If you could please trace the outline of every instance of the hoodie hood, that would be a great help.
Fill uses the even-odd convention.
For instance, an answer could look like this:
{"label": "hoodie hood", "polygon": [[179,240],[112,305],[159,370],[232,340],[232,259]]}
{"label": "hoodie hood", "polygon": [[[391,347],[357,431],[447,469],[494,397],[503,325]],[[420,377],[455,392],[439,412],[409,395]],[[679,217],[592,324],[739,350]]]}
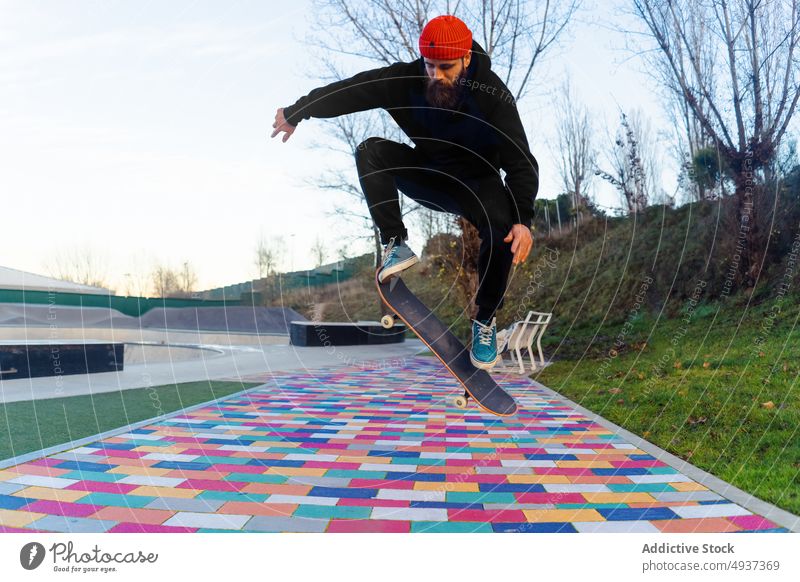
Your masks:
{"label": "hoodie hood", "polygon": [[491,68],[491,58],[481,46],[477,42],[473,40],[471,51],[472,51],[472,56],[470,64],[468,68],[468,78],[476,79],[484,76]]}

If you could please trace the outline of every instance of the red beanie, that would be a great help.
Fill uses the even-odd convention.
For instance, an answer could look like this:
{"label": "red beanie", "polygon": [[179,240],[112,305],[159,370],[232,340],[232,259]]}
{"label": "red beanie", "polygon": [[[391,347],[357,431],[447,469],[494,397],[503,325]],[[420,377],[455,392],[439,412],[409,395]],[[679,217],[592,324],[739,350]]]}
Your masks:
{"label": "red beanie", "polygon": [[472,46],[472,33],[463,21],[453,15],[443,15],[430,20],[423,29],[419,39],[419,50],[423,57],[438,60],[453,60],[465,56]]}

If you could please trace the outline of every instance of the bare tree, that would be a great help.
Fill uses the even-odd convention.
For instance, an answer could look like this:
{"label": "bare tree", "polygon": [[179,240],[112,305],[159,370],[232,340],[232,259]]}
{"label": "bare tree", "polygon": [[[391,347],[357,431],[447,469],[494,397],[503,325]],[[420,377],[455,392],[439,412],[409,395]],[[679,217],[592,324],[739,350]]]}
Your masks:
{"label": "bare tree", "polygon": [[154,290],[157,297],[170,297],[180,293],[180,278],[178,273],[166,265],[159,264],[153,269],[152,276]]}
{"label": "bare tree", "polygon": [[627,114],[621,112],[621,127],[618,129],[613,148],[607,152],[607,159],[611,166],[611,171],[606,171],[599,168],[594,172],[613,185],[620,193],[623,203],[629,214],[634,214],[645,209],[650,201],[654,199],[658,180],[658,173],[652,132],[648,123],[644,122],[641,112],[637,110],[629,118]]}
{"label": "bare tree", "polygon": [[44,267],[50,276],[83,285],[108,288],[106,260],[100,256],[88,244],[83,246],[74,246],[70,248],[64,248],[45,261]]}
{"label": "bare tree", "polygon": [[124,275],[125,283],[126,295],[134,295],[140,297],[150,296],[152,292],[152,268],[150,268],[151,260],[147,260],[143,255],[137,255],[131,257],[128,262],[127,271]]}
{"label": "bare tree", "polygon": [[189,261],[183,261],[183,267],[179,274],[179,285],[180,291],[188,297],[191,297],[197,284],[197,275]]}
{"label": "bare tree", "polygon": [[311,248],[311,253],[314,260],[315,267],[319,267],[324,264],[327,259],[328,250],[327,246],[320,237],[317,237],[314,243]]}
{"label": "bare tree", "polygon": [[261,235],[257,241],[255,252],[255,263],[259,279],[272,275],[275,273],[278,266],[285,254],[285,244],[283,238],[279,236],[272,237],[268,239]]}
{"label": "bare tree", "polygon": [[[456,0],[402,0],[395,2],[360,0],[315,0],[316,11],[323,17],[318,21],[326,23],[318,29],[311,43],[328,53],[357,56],[385,65],[400,61],[410,61],[419,58],[417,40],[424,26],[430,18],[439,14],[452,14],[461,18],[469,25],[475,37],[492,58],[495,70],[519,102],[532,88],[531,80],[534,68],[547,50],[557,43],[580,4],[579,0],[556,3],[545,0]],[[322,55],[326,62],[333,63],[328,56]]]}
{"label": "bare tree", "polygon": [[151,276],[156,295],[159,297],[170,297],[191,298],[197,283],[197,276],[189,261],[183,261],[181,269],[174,269],[169,266],[159,262],[153,269]]}
{"label": "bare tree", "polygon": [[[692,111],[680,85],[672,75],[668,65],[664,59],[648,59],[649,65],[646,72],[655,78],[656,85],[661,85],[667,90],[663,103],[674,133],[674,141],[670,141],[672,154],[679,167],[679,188],[683,190],[688,200],[703,200],[714,199],[724,191],[723,176],[715,169],[721,167],[721,161],[711,159],[709,152],[713,147],[710,137]],[[713,87],[716,81],[715,77],[712,73],[716,55],[708,41],[708,35],[713,33],[705,21],[700,21],[685,42],[691,46],[691,52],[701,64],[698,69],[705,85]],[[709,100],[701,93],[697,98],[697,107],[707,115],[711,115]],[[709,161],[713,162],[713,168],[709,167]],[[675,49],[681,51],[681,46]]]}
{"label": "bare tree", "polygon": [[781,179],[785,179],[794,168],[798,165],[797,144],[797,137],[792,137],[782,143],[779,153],[772,162],[772,166],[769,171],[773,175]]}
{"label": "bare tree", "polygon": [[557,138],[556,149],[558,166],[565,192],[569,195],[572,202],[572,210],[577,222],[588,208],[590,200],[589,189],[596,164],[597,152],[593,142],[594,136],[591,115],[587,107],[576,102],[569,81],[568,79],[562,85],[556,108],[557,122]]}
{"label": "bare tree", "polygon": [[668,197],[662,185],[662,178],[661,174],[662,168],[662,144],[665,140],[664,136],[660,133],[654,125],[651,116],[647,115],[640,107],[631,112],[629,119],[631,129],[637,142],[645,179],[643,187],[646,204],[663,204],[669,202]]}
{"label": "bare tree", "polygon": [[800,86],[797,81],[798,61],[795,51],[800,40],[800,0],[633,0],[633,13],[642,23],[656,50],[645,50],[644,55],[654,66],[665,86],[678,93],[710,142],[732,173],[736,199],[736,212],[743,236],[744,249],[738,272],[747,286],[752,286],[759,270],[763,251],[757,248],[760,231],[753,201],[753,180],[766,180],[776,154],[795,111],[800,94]]}
{"label": "bare tree", "polygon": [[427,245],[434,236],[441,233],[448,234],[452,234],[457,225],[454,217],[445,213],[424,207],[421,207],[417,212],[417,224],[423,239]]}
{"label": "bare tree", "polygon": [[[315,9],[325,24],[316,31],[310,43],[323,51],[321,56],[331,81],[345,78],[333,59],[337,55],[359,56],[374,64],[387,65],[400,61],[411,61],[419,58],[417,40],[426,22],[437,14],[453,14],[463,19],[473,31],[475,38],[493,60],[493,68],[519,101],[532,89],[533,72],[545,52],[557,43],[579,5],[580,0],[572,0],[556,3],[545,0],[459,0],[455,1],[413,0],[400,0],[396,2],[359,0],[315,0]],[[372,111],[328,120],[333,138],[342,143],[345,154],[352,156],[361,142],[375,134],[377,128],[394,128],[382,136],[402,142],[406,140],[382,111]],[[357,181],[334,175],[328,186],[350,194],[359,200],[359,208],[364,209],[363,196]],[[465,272],[472,272],[477,264],[477,235],[463,232],[464,260],[471,267]],[[375,241],[376,264],[380,259],[382,249],[376,228],[372,224],[371,235]],[[371,220],[362,211],[351,217],[371,225]],[[458,221],[462,228],[474,229],[467,221]],[[410,212],[417,208],[417,204],[409,204],[406,211]],[[339,207],[338,213],[347,217],[348,212]],[[475,290],[477,281],[474,277],[471,286]]]}

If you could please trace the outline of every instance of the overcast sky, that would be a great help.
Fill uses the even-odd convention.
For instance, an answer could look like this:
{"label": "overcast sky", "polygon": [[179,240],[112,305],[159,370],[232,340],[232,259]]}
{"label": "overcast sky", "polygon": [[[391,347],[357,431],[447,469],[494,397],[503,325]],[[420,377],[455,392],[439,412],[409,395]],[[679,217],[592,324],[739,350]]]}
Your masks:
{"label": "overcast sky", "polygon": [[[330,260],[347,239],[348,224],[329,217],[337,195],[312,188],[307,182],[328,162],[324,151],[310,146],[324,137],[323,121],[305,121],[288,143],[268,139],[275,110],[291,103],[317,85],[315,52],[301,41],[313,16],[309,1],[218,1],[0,0],[0,216],[0,265],[45,274],[60,255],[87,248],[104,263],[108,283],[120,293],[125,291],[126,272],[140,278],[157,261],[177,268],[188,260],[198,273],[198,290],[249,280],[255,276],[254,248],[259,235],[284,237],[286,244],[285,270],[313,267],[311,247],[318,236],[331,247]],[[541,197],[552,198],[560,191],[550,147],[553,137],[552,91],[568,73],[579,96],[605,121],[615,123],[618,109],[640,107],[663,128],[662,113],[637,60],[625,62],[620,35],[601,25],[615,19],[610,2],[589,1],[558,54],[551,56],[536,80],[536,92],[520,106],[533,153],[540,160]],[[598,193],[600,202],[612,206],[619,202],[607,189]],[[354,61],[351,73],[368,67]],[[358,246],[352,253],[367,251],[369,246]]]}

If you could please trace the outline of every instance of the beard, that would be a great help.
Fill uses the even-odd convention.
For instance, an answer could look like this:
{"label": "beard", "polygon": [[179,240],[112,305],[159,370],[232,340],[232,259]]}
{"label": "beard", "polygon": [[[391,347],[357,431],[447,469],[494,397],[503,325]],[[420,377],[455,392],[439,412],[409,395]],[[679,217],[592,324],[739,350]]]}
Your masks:
{"label": "beard", "polygon": [[449,109],[454,109],[460,101],[464,91],[462,81],[462,75],[459,75],[452,85],[445,82],[433,80],[429,78],[426,81],[425,93],[427,102],[433,107]]}

